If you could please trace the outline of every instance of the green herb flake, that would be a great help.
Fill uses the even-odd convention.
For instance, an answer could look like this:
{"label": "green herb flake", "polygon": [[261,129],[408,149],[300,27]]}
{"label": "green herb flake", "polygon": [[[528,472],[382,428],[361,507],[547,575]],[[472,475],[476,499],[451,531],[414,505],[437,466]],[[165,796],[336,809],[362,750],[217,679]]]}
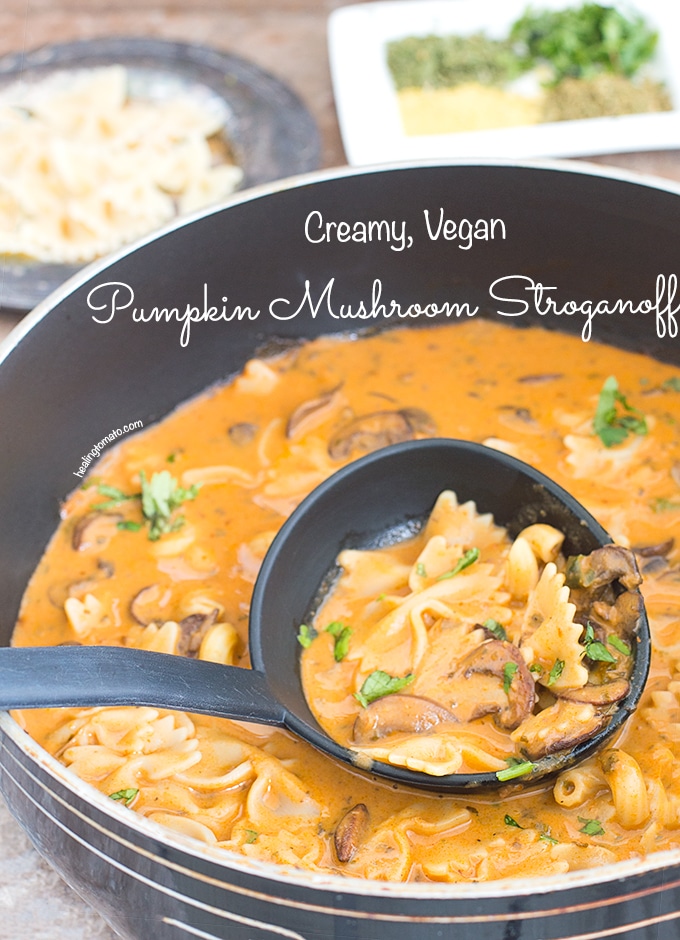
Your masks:
{"label": "green herb flake", "polygon": [[539,840],[545,841],[551,844],[558,844],[558,840],[553,837],[545,832],[539,833]]}
{"label": "green herb flake", "polygon": [[512,827],[520,829],[526,828],[522,826],[511,816],[507,814],[504,817],[504,821],[506,825]]}
{"label": "green herb flake", "polygon": [[315,628],[306,624],[301,624],[297,636],[298,641],[303,648],[308,648],[317,635]]}
{"label": "green herb flake", "polygon": [[616,659],[603,643],[596,640],[592,626],[589,621],[586,626],[586,630],[584,640],[585,651],[584,655],[594,662],[600,662],[615,663]]}
{"label": "green herb flake", "polygon": [[499,622],[492,618],[490,618],[483,622],[483,627],[494,636],[498,639],[503,641],[507,641],[508,637],[505,629]]}
{"label": "green herb flake", "polygon": [[624,656],[630,656],[632,651],[630,646],[613,633],[608,636],[608,644]]}
{"label": "green herb flake", "polygon": [[528,761],[514,762],[509,766],[495,773],[496,778],[501,782],[511,780],[523,776],[532,772],[535,766],[532,762]]}
{"label": "green herb flake", "polygon": [[426,569],[423,563],[419,562],[416,566],[416,573],[419,577],[426,578],[428,577]]}
{"label": "green herb flake", "polygon": [[479,548],[473,547],[464,553],[452,570],[441,575],[437,579],[437,581],[445,580],[453,577],[477,561],[480,555]]}
{"label": "green herb flake", "polygon": [[115,801],[120,802],[129,807],[140,791],[138,788],[128,788],[119,790],[113,793],[109,794],[109,798]]}
{"label": "green herb flake", "polygon": [[350,627],[338,621],[334,621],[326,627],[326,632],[330,633],[334,638],[334,657],[337,662],[341,662],[347,654],[352,631]]}
{"label": "green herb flake", "polygon": [[560,677],[563,671],[565,664],[564,660],[557,659],[551,669],[547,680],[546,681],[547,686],[552,686]]}
{"label": "green herb flake", "polygon": [[674,376],[668,379],[667,379],[661,383],[661,389],[668,391],[680,392],[680,376]]}
{"label": "green herb flake", "polygon": [[518,671],[518,667],[516,663],[509,661],[504,664],[503,671],[503,690],[505,694],[509,693],[513,678]]}
{"label": "green herb flake", "polygon": [[598,819],[589,819],[578,816],[578,821],[584,824],[579,831],[584,834],[591,836],[603,835],[605,831]]}
{"label": "green herb flake", "polygon": [[377,602],[381,602],[385,600],[386,596],[386,594],[385,593],[381,593],[376,599]]}
{"label": "green herb flake", "polygon": [[353,695],[362,707],[366,707],[372,702],[383,697],[397,692],[412,683],[415,677],[411,672],[403,677],[394,677],[381,670],[374,670],[364,681],[360,690]]}
{"label": "green herb flake", "polygon": [[171,520],[172,513],[183,503],[195,499],[200,489],[200,484],[195,484],[188,488],[181,487],[168,471],[165,470],[154,474],[148,481],[143,470],[140,475],[142,487],[141,497],[142,501],[142,512],[149,525],[148,539],[155,542],[164,534],[176,531],[185,524],[184,516]]}
{"label": "green herb flake", "polygon": [[671,511],[680,509],[680,502],[664,498],[656,498],[650,504],[653,511],[658,513],[660,512]]}
{"label": "green herb flake", "polygon": [[96,511],[105,511],[111,508],[117,507],[122,503],[140,498],[140,494],[126,494],[118,488],[104,483],[97,483],[97,492],[102,496],[107,497],[105,502],[98,503],[93,505],[92,509]]}
{"label": "green herb flake", "polygon": [[[609,376],[604,383],[599,397],[593,424],[593,431],[607,448],[620,444],[632,433],[643,435],[648,433],[648,428],[644,415],[639,411],[630,405],[625,397],[619,390],[617,379],[613,376]],[[623,410],[623,414],[618,406]]]}
{"label": "green herb flake", "polygon": [[534,674],[541,675],[544,671],[542,666],[538,663],[532,663],[529,667],[529,671]]}
{"label": "green herb flake", "polygon": [[117,522],[117,529],[124,531],[128,531],[137,532],[142,528],[142,524],[133,520],[125,520]]}
{"label": "green herb flake", "polygon": [[245,844],[253,844],[257,839],[259,835],[257,831],[250,829],[246,829],[245,831],[247,835],[246,837]]}

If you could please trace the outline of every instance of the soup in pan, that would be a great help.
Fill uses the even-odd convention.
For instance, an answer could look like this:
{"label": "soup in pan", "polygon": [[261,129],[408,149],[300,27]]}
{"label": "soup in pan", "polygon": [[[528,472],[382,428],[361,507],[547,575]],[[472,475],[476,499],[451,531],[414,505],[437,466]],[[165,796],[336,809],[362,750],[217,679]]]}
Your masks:
{"label": "soup in pan", "polygon": [[[248,667],[247,636],[250,595],[261,561],[277,529],[307,492],[342,465],[379,446],[417,437],[448,436],[480,441],[531,463],[576,495],[623,547],[635,549],[654,641],[652,671],[639,708],[607,750],[527,791],[444,798],[389,786],[336,764],[282,730],[145,707],[26,711],[17,716],[29,733],[82,778],[127,808],[183,834],[264,861],[363,878],[452,882],[566,872],[680,846],[680,568],[673,534],[680,519],[680,377],[675,369],[642,356],[534,328],[518,330],[486,320],[420,330],[399,329],[368,337],[326,337],[292,348],[271,359],[252,359],[233,382],[211,390],[107,453],[63,506],[61,523],[27,589],[13,639],[14,645],[103,644],[138,647]],[[357,658],[333,655],[337,644],[352,647],[352,611],[337,618],[341,626],[313,640],[312,625],[298,625],[304,671],[322,641],[325,659],[310,669],[315,689],[324,691],[327,713],[342,718],[345,700],[332,701],[336,676],[357,669]],[[572,668],[597,669],[613,682],[630,652],[624,632],[587,633],[584,627]],[[513,676],[484,674],[496,716],[508,707]],[[394,589],[390,566],[369,565],[370,595],[381,605]],[[424,638],[435,644],[438,620],[430,610],[420,619]],[[370,668],[390,676],[389,655],[376,644]],[[499,748],[495,756],[510,767],[514,758]]]}

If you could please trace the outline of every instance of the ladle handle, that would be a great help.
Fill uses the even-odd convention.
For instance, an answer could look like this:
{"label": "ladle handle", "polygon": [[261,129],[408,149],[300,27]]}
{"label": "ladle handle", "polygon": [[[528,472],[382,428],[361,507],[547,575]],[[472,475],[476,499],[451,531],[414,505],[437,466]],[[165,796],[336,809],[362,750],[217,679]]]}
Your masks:
{"label": "ladle handle", "polygon": [[285,709],[271,694],[264,675],[257,671],[138,649],[100,646],[62,646],[53,647],[0,648],[0,709],[114,706],[147,706],[187,711],[274,725],[283,725]]}

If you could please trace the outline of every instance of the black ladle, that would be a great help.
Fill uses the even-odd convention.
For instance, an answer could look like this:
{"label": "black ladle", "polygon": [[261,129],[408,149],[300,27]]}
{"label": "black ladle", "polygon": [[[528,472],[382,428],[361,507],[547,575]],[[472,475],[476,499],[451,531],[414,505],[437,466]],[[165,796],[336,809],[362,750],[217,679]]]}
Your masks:
{"label": "black ladle", "polygon": [[[330,739],[311,714],[301,687],[297,635],[301,623],[308,621],[337,572],[336,558],[343,548],[375,547],[413,534],[426,519],[442,489],[453,489],[460,502],[474,500],[480,513],[490,512],[512,537],[529,524],[540,522],[553,525],[565,534],[564,553],[586,554],[612,540],[594,518],[563,489],[529,465],[482,445],[451,439],[434,439],[394,445],[364,457],[341,469],[311,493],[281,528],[264,561],[252,597],[249,641],[252,670],[134,649],[98,646],[0,649],[0,709],[142,705],[186,711],[283,726],[330,756],[356,767],[357,755]],[[649,629],[644,609],[637,626],[630,690],[605,727],[567,753],[535,761],[531,770],[513,782],[525,785],[585,759],[614,734],[633,711],[642,693],[649,667],[650,647]],[[367,772],[388,781],[441,792],[452,792],[506,785],[491,772],[437,777],[375,761]]]}

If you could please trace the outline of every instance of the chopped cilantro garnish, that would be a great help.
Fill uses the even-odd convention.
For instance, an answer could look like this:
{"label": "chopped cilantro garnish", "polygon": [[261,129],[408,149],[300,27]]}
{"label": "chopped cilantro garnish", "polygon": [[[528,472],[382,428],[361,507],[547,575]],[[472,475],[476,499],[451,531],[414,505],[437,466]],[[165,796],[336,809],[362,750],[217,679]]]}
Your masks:
{"label": "chopped cilantro garnish", "polygon": [[353,694],[357,701],[365,708],[372,702],[387,695],[395,693],[407,686],[414,680],[415,676],[411,672],[403,677],[394,677],[381,670],[374,670],[364,681],[360,690]]}
{"label": "chopped cilantro garnish", "polygon": [[529,671],[540,676],[543,672],[543,667],[538,663],[532,663],[529,667]]}
{"label": "chopped cilantro garnish", "polygon": [[578,821],[584,824],[579,831],[590,836],[602,835],[606,832],[598,819],[589,819],[578,816]]}
{"label": "chopped cilantro garnish", "polygon": [[520,829],[526,828],[522,826],[511,816],[507,814],[504,817],[504,821],[507,826],[514,827]]}
{"label": "chopped cilantro garnish", "polygon": [[[604,383],[599,398],[593,423],[593,430],[606,447],[612,447],[623,442],[629,434],[634,433],[642,436],[649,431],[644,415],[639,411],[630,405],[625,397],[619,390],[617,379],[613,376],[609,376]],[[620,405],[623,412],[617,407]]]}
{"label": "chopped cilantro garnish", "polygon": [[347,654],[349,647],[349,643],[352,632],[351,628],[338,621],[334,621],[326,627],[326,632],[330,633],[334,638],[334,657],[337,662],[342,661]]}
{"label": "chopped cilantro garnish", "polygon": [[91,509],[98,511],[102,511],[119,506],[121,503],[139,498],[141,494],[127,494],[115,487],[102,483],[97,483],[97,492],[102,496],[108,497],[105,502],[94,504]]}
{"label": "chopped cilantro garnish", "polygon": [[505,629],[499,622],[492,618],[490,618],[483,622],[483,627],[498,639],[503,641],[507,641],[508,637]]}
{"label": "chopped cilantro garnish", "polygon": [[680,392],[680,376],[673,376],[660,384],[662,389],[676,392]]}
{"label": "chopped cilantro garnish", "polygon": [[142,527],[142,523],[132,520],[124,520],[117,523],[117,529],[125,531],[131,531],[135,532],[140,530]]}
{"label": "chopped cilantro garnish", "polygon": [[464,553],[452,570],[441,575],[437,579],[437,581],[448,579],[453,577],[474,563],[479,558],[480,552],[478,548],[474,547]]}
{"label": "chopped cilantro garnish", "polygon": [[651,507],[654,512],[661,512],[680,509],[680,502],[661,497],[654,499],[651,503]]}
{"label": "chopped cilantro garnish", "polygon": [[610,652],[603,643],[596,640],[592,626],[588,621],[586,628],[585,636],[584,640],[585,654],[591,661],[615,663],[616,659]]}
{"label": "chopped cilantro garnish", "polygon": [[516,663],[509,661],[504,664],[503,671],[503,691],[507,694],[509,693],[514,675],[517,673],[518,667]]}
{"label": "chopped cilantro garnish", "polygon": [[553,665],[550,671],[546,684],[549,686],[553,685],[561,675],[563,671],[565,664],[564,660],[557,659]]}
{"label": "chopped cilantro garnish", "polygon": [[297,639],[301,646],[308,648],[317,635],[317,631],[313,627],[306,624],[301,624],[297,635]]}
{"label": "chopped cilantro garnish", "polygon": [[617,651],[626,656],[630,656],[632,651],[630,646],[613,633],[608,636],[608,644]]}
{"label": "chopped cilantro garnish", "polygon": [[245,842],[247,844],[253,844],[257,839],[259,835],[257,831],[250,829],[246,829],[247,836]]}
{"label": "chopped cilantro garnish", "polygon": [[428,577],[426,569],[423,563],[419,562],[416,566],[416,573],[419,577],[426,578]]}
{"label": "chopped cilantro garnish", "polygon": [[534,764],[529,761],[524,761],[517,763],[516,761],[506,768],[496,771],[495,775],[498,780],[502,782],[520,777],[530,773],[534,770]]}
{"label": "chopped cilantro garnish", "polygon": [[123,803],[129,807],[139,793],[139,788],[128,788],[119,790],[113,793],[109,794],[110,799]]}
{"label": "chopped cilantro garnish", "polygon": [[558,840],[553,837],[546,832],[542,832],[539,836],[539,840],[545,841],[551,844],[558,844]]}
{"label": "chopped cilantro garnish", "polygon": [[153,541],[157,540],[164,534],[178,530],[186,521],[181,517],[171,520],[172,512],[186,501],[195,499],[201,484],[195,484],[188,488],[180,487],[169,471],[165,470],[154,474],[148,481],[144,471],[140,471],[142,508],[142,512],[149,525],[148,538]]}

